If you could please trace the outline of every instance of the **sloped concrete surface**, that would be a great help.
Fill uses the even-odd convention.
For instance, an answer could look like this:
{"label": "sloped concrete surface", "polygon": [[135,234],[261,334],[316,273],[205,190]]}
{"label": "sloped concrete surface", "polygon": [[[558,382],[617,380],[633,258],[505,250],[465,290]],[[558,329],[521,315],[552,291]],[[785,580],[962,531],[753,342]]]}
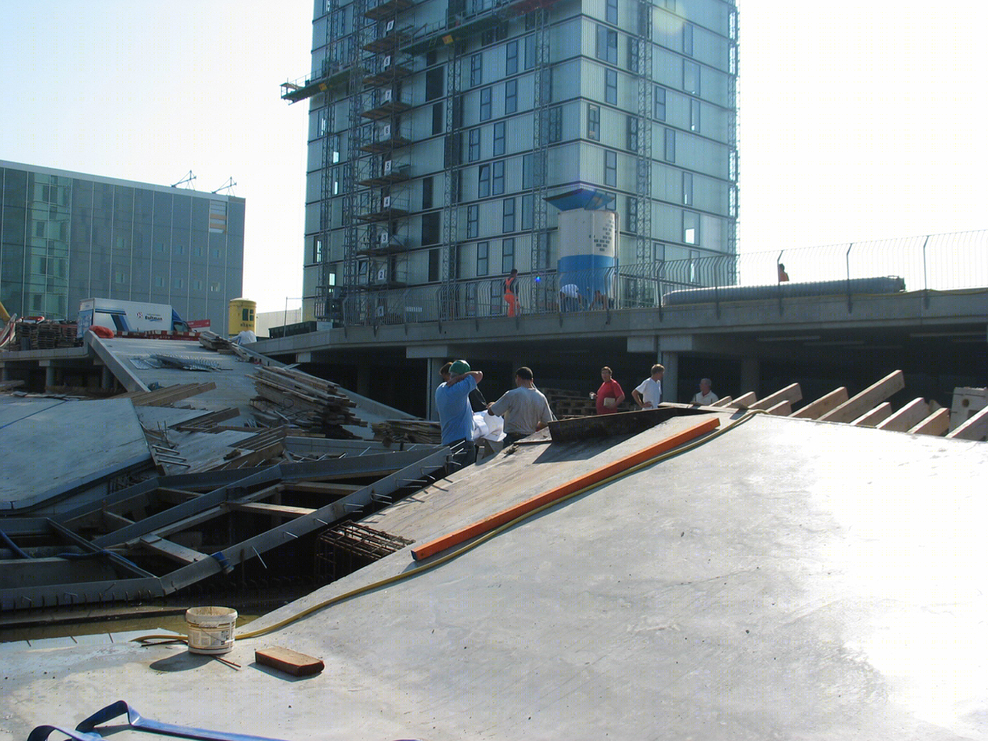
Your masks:
{"label": "sloped concrete surface", "polygon": [[145,437],[133,405],[129,399],[112,399],[93,401],[75,401],[8,397],[0,400],[0,510],[25,506],[32,502],[54,497],[65,490],[91,482],[151,458]]}
{"label": "sloped concrete surface", "polygon": [[[691,452],[613,482],[527,521],[434,570],[331,607],[266,637],[239,642],[227,657],[245,666],[240,672],[169,647],[85,646],[6,652],[0,692],[7,708],[0,738],[24,738],[34,724],[73,724],[115,699],[124,699],[154,719],[286,739],[988,739],[988,579],[985,575],[988,512],[983,491],[988,462],[985,445],[761,416]],[[526,498],[581,469],[586,471],[667,435],[675,420],[610,447],[519,446],[515,453],[463,472],[380,515],[378,527],[417,532],[420,541],[471,522],[479,512]],[[407,548],[251,625],[269,624],[330,596],[414,568]],[[326,671],[303,681],[252,665],[254,647],[280,645],[324,659]]]}

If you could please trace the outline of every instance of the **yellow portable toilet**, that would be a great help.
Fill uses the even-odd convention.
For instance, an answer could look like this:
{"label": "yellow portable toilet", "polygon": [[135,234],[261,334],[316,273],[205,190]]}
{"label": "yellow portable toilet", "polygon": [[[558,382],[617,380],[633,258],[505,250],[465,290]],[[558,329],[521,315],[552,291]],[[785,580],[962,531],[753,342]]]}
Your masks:
{"label": "yellow portable toilet", "polygon": [[248,331],[255,332],[255,322],[256,302],[245,298],[236,298],[229,301],[229,336],[237,336],[242,331]]}

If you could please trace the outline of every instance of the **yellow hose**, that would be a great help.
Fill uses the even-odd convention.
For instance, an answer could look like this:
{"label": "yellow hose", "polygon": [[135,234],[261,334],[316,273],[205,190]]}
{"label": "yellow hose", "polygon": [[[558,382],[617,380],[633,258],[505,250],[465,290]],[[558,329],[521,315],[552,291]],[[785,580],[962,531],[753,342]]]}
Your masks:
{"label": "yellow hose", "polygon": [[[488,533],[437,559],[416,568],[349,591],[326,600],[303,610],[267,627],[237,635],[236,640],[244,640],[258,637],[274,632],[315,612],[350,599],[419,575],[446,563],[466,553],[518,524],[562,503],[638,471],[695,449],[739,426],[760,414],[767,414],[765,410],[750,410],[738,420],[713,432],[705,437],[624,470],[596,483],[575,491],[557,500],[546,504],[496,528]],[[154,640],[176,641],[187,640],[187,635],[160,635],[139,636],[131,640],[144,643]]]}

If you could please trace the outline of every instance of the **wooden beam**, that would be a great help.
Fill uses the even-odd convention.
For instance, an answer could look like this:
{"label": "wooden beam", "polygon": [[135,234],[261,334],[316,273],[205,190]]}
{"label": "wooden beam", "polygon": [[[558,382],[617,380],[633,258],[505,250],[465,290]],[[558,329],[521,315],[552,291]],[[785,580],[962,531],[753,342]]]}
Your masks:
{"label": "wooden beam", "polygon": [[970,418],[954,430],[946,435],[947,438],[964,440],[981,441],[988,437],[988,407],[985,407]]}
{"label": "wooden beam", "polygon": [[191,564],[209,558],[208,555],[183,546],[155,535],[147,535],[139,539],[138,544],[143,548],[183,564]]}
{"label": "wooden beam", "polygon": [[750,408],[751,405],[757,402],[757,395],[753,392],[749,392],[733,400],[728,406],[732,408]]}
{"label": "wooden beam", "polygon": [[712,403],[710,406],[715,407],[726,407],[732,403],[733,399],[731,396],[725,396]]}
{"label": "wooden beam", "polygon": [[844,423],[852,421],[868,410],[904,388],[904,375],[901,370],[897,370],[877,382],[826,414],[820,417],[820,421]]}
{"label": "wooden beam", "polygon": [[293,518],[301,517],[312,513],[316,511],[315,509],[256,502],[254,503],[234,503],[229,506],[231,510],[246,512],[256,514],[272,515]]}
{"label": "wooden beam", "polygon": [[885,420],[876,426],[878,429],[901,432],[905,432],[926,418],[929,414],[929,405],[921,398],[917,398],[900,409]]}
{"label": "wooden beam", "polygon": [[948,431],[950,414],[949,409],[944,407],[940,407],[914,427],[907,431],[912,434],[922,434],[936,436],[943,436]]}
{"label": "wooden beam", "polygon": [[779,405],[782,402],[788,402],[792,404],[802,400],[802,395],[800,386],[797,382],[786,387],[757,401],[749,406],[749,409],[761,409],[768,410]]}
{"label": "wooden beam", "polygon": [[166,487],[159,487],[153,491],[160,500],[174,504],[180,504],[190,500],[200,497],[201,493]]}
{"label": "wooden beam", "polygon": [[792,413],[791,404],[789,400],[784,400],[765,410],[769,415],[778,416],[788,416]]}
{"label": "wooden beam", "polygon": [[119,515],[107,510],[102,510],[101,515],[104,526],[109,530],[114,530],[134,524],[134,521],[123,516]]}
{"label": "wooden beam", "polygon": [[353,493],[365,487],[364,485],[329,482],[299,481],[293,482],[283,482],[282,486],[283,490],[303,493],[324,494],[339,496],[345,496]]}
{"label": "wooden beam", "polygon": [[882,404],[866,412],[850,423],[853,426],[870,427],[874,427],[886,419],[891,415],[891,404],[887,402],[883,402]]}
{"label": "wooden beam", "polygon": [[790,415],[795,418],[817,419],[824,414],[829,412],[848,400],[849,396],[846,387],[839,387]]}

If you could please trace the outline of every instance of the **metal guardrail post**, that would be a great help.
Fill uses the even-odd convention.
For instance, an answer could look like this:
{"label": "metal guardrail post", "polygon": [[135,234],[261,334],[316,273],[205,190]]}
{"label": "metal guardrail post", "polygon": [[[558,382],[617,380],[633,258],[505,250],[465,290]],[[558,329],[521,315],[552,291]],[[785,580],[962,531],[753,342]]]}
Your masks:
{"label": "metal guardrail post", "polygon": [[785,251],[781,249],[776,259],[778,293],[778,303],[779,315],[782,316],[783,312],[783,302],[782,289],[781,272],[779,266],[783,264],[781,259]]}
{"label": "metal guardrail post", "polygon": [[927,235],[924,240],[922,247],[923,268],[924,288],[924,308],[929,308],[930,300],[928,287],[926,249],[930,237]]}
{"label": "metal guardrail post", "polygon": [[852,313],[851,281],[850,275],[849,258],[850,252],[854,245],[854,243],[850,243],[845,256],[846,268],[847,292],[847,299],[848,313]]}

